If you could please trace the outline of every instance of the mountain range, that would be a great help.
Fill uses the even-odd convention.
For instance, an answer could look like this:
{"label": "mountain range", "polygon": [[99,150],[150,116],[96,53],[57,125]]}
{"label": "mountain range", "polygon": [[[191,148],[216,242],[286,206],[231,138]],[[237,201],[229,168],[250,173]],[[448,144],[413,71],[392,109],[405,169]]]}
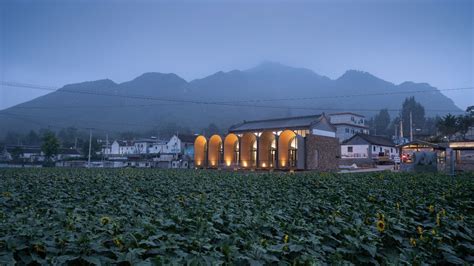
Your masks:
{"label": "mountain range", "polygon": [[350,69],[337,79],[331,79],[307,69],[287,66],[278,63],[266,62],[250,69],[216,73],[201,79],[187,81],[175,74],[153,73],[146,73],[130,81],[119,83],[107,79],[66,85],[56,91],[10,108],[0,111],[0,136],[9,131],[25,132],[29,130],[49,127],[60,128],[72,126],[80,128],[90,127],[114,132],[135,131],[157,129],[173,124],[189,128],[196,132],[213,122],[224,129],[233,124],[246,120],[314,114],[324,112],[351,111],[371,116],[384,107],[392,110],[392,115],[396,115],[406,97],[412,96],[425,107],[427,116],[442,115],[449,111],[460,111],[453,101],[444,95],[437,89],[425,83],[404,82],[398,85],[381,79],[369,73]]}

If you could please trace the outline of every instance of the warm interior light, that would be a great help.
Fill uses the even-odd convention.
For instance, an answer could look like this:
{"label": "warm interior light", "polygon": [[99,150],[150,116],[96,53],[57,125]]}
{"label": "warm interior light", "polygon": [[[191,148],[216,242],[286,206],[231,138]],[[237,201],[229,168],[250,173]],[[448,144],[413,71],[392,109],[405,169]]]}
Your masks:
{"label": "warm interior light", "polygon": [[247,167],[247,162],[245,160],[243,163],[244,168],[245,167]]}
{"label": "warm interior light", "polygon": [[286,166],[286,162],[284,161],[282,161],[281,164],[282,167],[285,167]]}
{"label": "warm interior light", "polygon": [[226,163],[227,166],[230,166],[231,165],[231,161],[229,160],[227,160]]}
{"label": "warm interior light", "polygon": [[262,167],[266,167],[266,163],[262,163]]}

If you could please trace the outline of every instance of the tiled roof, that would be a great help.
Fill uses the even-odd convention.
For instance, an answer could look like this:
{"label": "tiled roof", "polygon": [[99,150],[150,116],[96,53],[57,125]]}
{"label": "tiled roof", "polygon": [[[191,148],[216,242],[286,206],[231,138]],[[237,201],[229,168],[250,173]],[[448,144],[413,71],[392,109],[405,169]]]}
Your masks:
{"label": "tiled roof", "polygon": [[379,136],[374,136],[365,134],[357,133],[352,137],[344,141],[343,144],[346,144],[351,142],[354,138],[359,137],[371,144],[373,144],[383,146],[391,146],[395,147],[396,146],[393,141],[387,138]]}
{"label": "tiled roof", "polygon": [[292,117],[272,119],[263,120],[247,121],[230,127],[228,132],[244,132],[248,131],[269,130],[289,129],[306,128],[310,127],[314,123],[319,121],[322,115],[312,115],[310,116],[306,116]]}

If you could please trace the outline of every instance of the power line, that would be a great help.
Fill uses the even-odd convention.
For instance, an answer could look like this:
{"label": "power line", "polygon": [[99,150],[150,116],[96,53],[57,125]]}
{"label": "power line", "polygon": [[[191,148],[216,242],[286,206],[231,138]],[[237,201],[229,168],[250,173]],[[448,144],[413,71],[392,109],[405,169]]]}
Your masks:
{"label": "power line", "polygon": [[[104,96],[126,98],[132,99],[149,100],[170,102],[209,105],[231,106],[240,107],[245,107],[289,109],[294,109],[315,110],[317,109],[303,107],[281,106],[256,105],[240,104],[238,103],[261,102],[284,101],[291,101],[312,100],[321,99],[344,98],[375,96],[391,95],[413,93],[430,93],[442,91],[449,91],[472,90],[474,89],[474,87],[432,90],[404,91],[377,93],[356,94],[346,95],[323,96],[288,98],[266,99],[254,99],[230,101],[211,101],[189,100],[184,99],[162,98],[138,95],[132,95],[112,94],[100,92],[72,90],[68,90],[63,88],[59,90],[49,87],[31,84],[5,81],[0,81],[0,84],[11,87],[18,87],[34,89],[45,90],[60,92],[72,93]],[[461,112],[458,110],[429,110],[432,111]],[[317,110],[330,110],[327,108],[320,108]],[[380,109],[374,110],[368,110],[359,110],[362,111],[377,111]],[[144,105],[136,105],[140,107]]]}

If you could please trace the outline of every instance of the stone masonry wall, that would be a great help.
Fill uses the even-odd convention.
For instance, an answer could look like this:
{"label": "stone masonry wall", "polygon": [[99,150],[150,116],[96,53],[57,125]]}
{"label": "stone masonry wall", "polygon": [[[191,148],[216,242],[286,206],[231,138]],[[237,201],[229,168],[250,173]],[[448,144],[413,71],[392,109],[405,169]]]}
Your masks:
{"label": "stone masonry wall", "polygon": [[306,145],[305,149],[306,153],[306,170],[331,171],[337,171],[339,162],[340,154],[340,144],[338,139],[329,137],[310,135],[306,135]]}

